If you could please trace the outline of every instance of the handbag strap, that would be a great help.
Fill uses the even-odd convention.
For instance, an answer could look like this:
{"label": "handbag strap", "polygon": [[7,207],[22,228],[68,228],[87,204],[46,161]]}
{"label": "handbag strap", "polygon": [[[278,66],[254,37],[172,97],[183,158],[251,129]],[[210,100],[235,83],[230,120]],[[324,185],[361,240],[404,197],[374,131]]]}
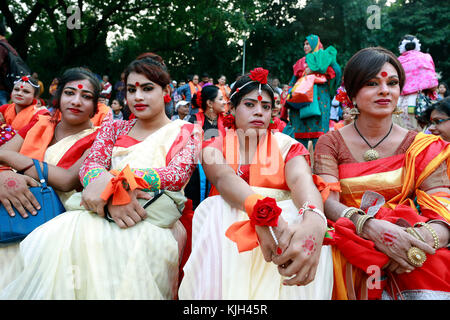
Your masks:
{"label": "handbag strap", "polygon": [[48,166],[46,162],[42,162],[43,164],[43,173],[41,170],[40,163],[37,159],[33,159],[33,162],[35,166],[39,179],[39,181],[44,189],[47,187],[48,171]]}

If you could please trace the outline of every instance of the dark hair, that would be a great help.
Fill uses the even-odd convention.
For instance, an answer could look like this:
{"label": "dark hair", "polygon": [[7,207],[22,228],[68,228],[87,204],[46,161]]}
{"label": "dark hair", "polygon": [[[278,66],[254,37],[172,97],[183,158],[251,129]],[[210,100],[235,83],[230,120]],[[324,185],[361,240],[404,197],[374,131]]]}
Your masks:
{"label": "dark hair", "polygon": [[163,59],[158,55],[150,52],[139,55],[134,61],[130,63],[124,71],[125,77],[125,84],[127,83],[127,79],[130,73],[134,72],[143,75],[153,82],[164,88],[171,82],[170,75],[165,64]]}
{"label": "dark hair", "polygon": [[344,86],[350,100],[355,97],[361,88],[371,79],[377,75],[385,63],[390,63],[396,70],[398,74],[400,87],[400,91],[402,90],[405,82],[405,72],[400,62],[392,52],[382,47],[369,47],[359,51],[351,57],[346,66],[343,74],[344,80]]}
{"label": "dark hair", "polygon": [[114,97],[111,101],[111,105],[114,100],[118,102],[121,107],[124,108],[125,106],[124,100],[120,99],[116,97]]}
{"label": "dark hair", "polygon": [[446,88],[446,92],[444,93],[444,97],[442,98],[447,97],[450,95],[450,94],[448,85],[444,82],[440,82],[438,86],[438,88],[441,84],[442,85]]}
{"label": "dark hair", "polygon": [[432,111],[436,110],[437,111],[446,114],[449,118],[450,116],[450,97],[446,97],[446,98],[434,103],[429,107],[425,110],[425,120],[429,123]]}
{"label": "dark hair", "polygon": [[[218,95],[219,89],[217,86],[211,85],[206,85],[208,86],[204,86],[200,92],[194,94],[191,100],[192,105],[197,108],[201,108],[204,111],[206,111],[208,106],[207,104],[207,100],[214,101]],[[198,105],[197,99],[199,93],[201,96],[201,105]]]}
{"label": "dark hair", "polygon": [[59,77],[58,87],[54,96],[53,105],[55,109],[60,109],[60,101],[65,85],[70,82],[80,80],[88,80],[91,84],[93,88],[93,94],[94,114],[96,114],[98,110],[98,100],[101,91],[101,87],[100,83],[95,75],[91,72],[86,69],[77,67],[78,68],[73,68],[66,70],[60,78]]}
{"label": "dark hair", "polygon": [[399,44],[400,46],[403,40],[408,40],[411,42],[408,42],[405,46],[406,51],[414,50],[416,47],[416,43],[411,41],[417,38],[416,37],[412,35],[406,34],[408,35],[402,36],[404,37],[400,40]]}
{"label": "dark hair", "polygon": [[[260,83],[252,80],[250,77],[250,74],[245,74],[237,79],[231,90],[230,94],[230,98],[231,106],[235,108],[239,105],[243,97],[254,90],[258,90]],[[269,94],[272,104],[272,108],[275,103],[274,95],[274,91],[272,87],[268,84],[263,84],[265,85],[261,85],[261,89]],[[249,84],[242,88],[240,87],[251,81]],[[236,91],[239,88],[241,88],[237,93]]]}
{"label": "dark hair", "polygon": [[6,34],[5,18],[1,15],[0,16],[0,36],[5,36]]}

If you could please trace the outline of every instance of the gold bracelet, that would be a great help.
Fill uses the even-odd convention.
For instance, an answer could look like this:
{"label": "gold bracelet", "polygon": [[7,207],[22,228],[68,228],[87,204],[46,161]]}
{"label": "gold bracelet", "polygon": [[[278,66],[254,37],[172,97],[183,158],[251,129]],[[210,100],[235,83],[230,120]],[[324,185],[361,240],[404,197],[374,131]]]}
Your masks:
{"label": "gold bracelet", "polygon": [[420,225],[426,228],[431,234],[433,238],[434,242],[434,248],[437,249],[439,248],[439,242],[440,244],[439,238],[437,234],[433,228],[428,224],[423,222],[418,222],[414,224],[414,228],[416,225]]}
{"label": "gold bracelet", "polygon": [[362,215],[364,216],[359,217],[357,222],[356,225],[356,232],[360,237],[363,229],[364,224],[368,221],[367,220],[374,218],[372,216],[366,215]]}
{"label": "gold bracelet", "polygon": [[416,229],[412,227],[408,227],[407,229],[406,227],[406,232],[410,234],[416,238],[417,239],[423,241],[421,242],[426,242],[424,238],[420,235],[420,233],[415,230]]}
{"label": "gold bracelet", "polygon": [[341,216],[350,219],[353,215],[353,214],[357,213],[361,215],[365,215],[365,212],[360,209],[353,207],[349,207],[345,209],[344,209]]}
{"label": "gold bracelet", "polygon": [[350,218],[353,214],[357,212],[358,209],[353,207],[349,207],[345,209],[344,209],[341,214],[341,217],[347,218],[350,219]]}

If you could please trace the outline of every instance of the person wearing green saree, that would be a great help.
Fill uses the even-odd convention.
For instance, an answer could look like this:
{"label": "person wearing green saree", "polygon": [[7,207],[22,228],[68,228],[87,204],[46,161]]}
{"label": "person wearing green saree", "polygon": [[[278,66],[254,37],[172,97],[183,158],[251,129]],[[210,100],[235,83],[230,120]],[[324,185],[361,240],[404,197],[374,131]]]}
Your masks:
{"label": "person wearing green saree", "polygon": [[325,75],[326,79],[325,83],[314,85],[314,100],[311,105],[315,104],[319,106],[320,115],[308,116],[306,118],[301,109],[305,110],[306,106],[300,106],[300,104],[294,103],[287,101],[286,103],[289,108],[289,116],[290,122],[283,132],[293,137],[307,148],[310,140],[315,145],[319,137],[329,131],[329,124],[331,101],[337,89],[340,84],[342,72],[340,67],[336,61],[337,50],[332,45],[324,49],[319,37],[316,35],[312,34],[307,36],[304,45],[304,49],[306,56],[298,60],[293,67],[294,73],[289,85],[293,87],[299,78],[305,75],[315,73],[313,74]]}

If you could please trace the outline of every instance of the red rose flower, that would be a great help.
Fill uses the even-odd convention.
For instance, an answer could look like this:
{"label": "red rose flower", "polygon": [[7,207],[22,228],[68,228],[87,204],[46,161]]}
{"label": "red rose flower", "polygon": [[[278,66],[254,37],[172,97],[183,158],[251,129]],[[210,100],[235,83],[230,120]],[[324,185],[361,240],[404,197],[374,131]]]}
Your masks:
{"label": "red rose flower", "polygon": [[223,117],[223,126],[226,128],[233,128],[235,125],[235,119],[233,115],[232,114],[228,114]]}
{"label": "red rose flower", "polygon": [[274,130],[278,128],[277,124],[274,123],[272,119],[268,127],[269,130]]}
{"label": "red rose flower", "polygon": [[279,216],[283,210],[277,206],[275,199],[268,197],[265,198],[257,201],[253,209],[253,213],[251,219],[252,225],[267,226],[271,226],[273,227],[277,226]]}
{"label": "red rose flower", "polygon": [[23,79],[21,80],[25,82],[30,80],[29,79],[27,76],[26,76],[24,76],[20,79]]}
{"label": "red rose flower", "polygon": [[269,71],[259,67],[260,68],[256,68],[250,71],[250,78],[254,81],[260,82],[262,84],[267,84],[267,79],[269,72]]}
{"label": "red rose flower", "polygon": [[170,96],[170,94],[169,96],[168,94],[164,96],[164,103],[166,103],[166,104],[170,102],[172,100]]}

